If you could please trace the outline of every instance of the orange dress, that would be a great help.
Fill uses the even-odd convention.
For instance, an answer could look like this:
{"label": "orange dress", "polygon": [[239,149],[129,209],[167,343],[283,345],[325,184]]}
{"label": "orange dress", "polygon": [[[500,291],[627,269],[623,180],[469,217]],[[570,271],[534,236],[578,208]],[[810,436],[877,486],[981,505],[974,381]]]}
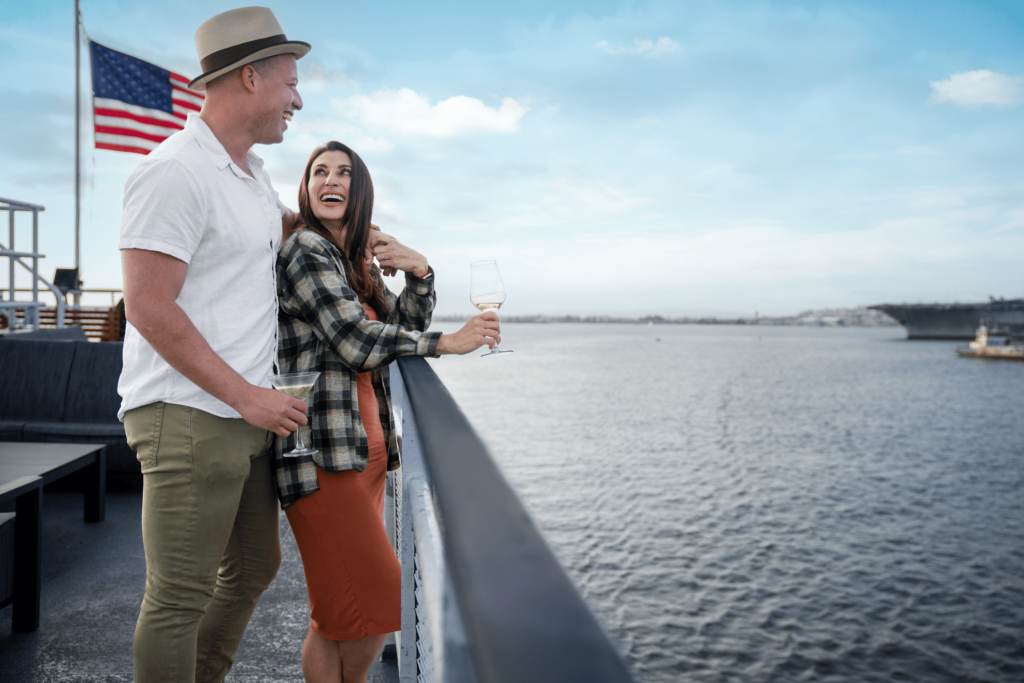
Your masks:
{"label": "orange dress", "polygon": [[[401,629],[401,566],[387,536],[382,517],[387,459],[387,450],[370,372],[356,373],[359,413],[369,442],[369,463],[364,471],[329,472],[317,467],[319,490],[289,505],[285,510],[301,554],[311,611],[311,626],[317,633],[331,640],[350,640],[397,631]],[[376,312],[364,303],[364,308],[371,319],[377,320]]]}

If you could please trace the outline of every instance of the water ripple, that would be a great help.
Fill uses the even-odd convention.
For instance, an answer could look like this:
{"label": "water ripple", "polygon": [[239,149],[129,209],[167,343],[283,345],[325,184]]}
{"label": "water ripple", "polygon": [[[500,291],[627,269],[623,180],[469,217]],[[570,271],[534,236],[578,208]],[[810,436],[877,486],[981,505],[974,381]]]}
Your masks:
{"label": "water ripple", "polygon": [[509,325],[504,334],[518,353],[496,359],[446,358],[432,362],[503,468],[581,591],[645,681],[957,681],[1020,682],[1024,677],[1024,432],[1020,418],[1024,365],[957,359],[950,343],[897,341],[902,331],[881,330],[601,325]]}

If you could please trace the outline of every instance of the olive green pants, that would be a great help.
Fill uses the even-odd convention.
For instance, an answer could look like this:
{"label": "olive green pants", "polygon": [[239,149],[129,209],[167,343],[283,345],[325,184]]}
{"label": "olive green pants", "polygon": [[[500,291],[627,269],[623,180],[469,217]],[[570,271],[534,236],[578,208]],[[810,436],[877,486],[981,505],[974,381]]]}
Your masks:
{"label": "olive green pants", "polygon": [[277,501],[272,475],[273,434],[238,419],[224,419],[193,408],[156,402],[127,412],[123,418],[129,445],[138,453],[144,479],[142,525],[147,571],[145,593],[134,637],[135,680],[141,683],[162,682],[222,681],[232,666],[234,655],[256,605],[277,572],[280,562]]}

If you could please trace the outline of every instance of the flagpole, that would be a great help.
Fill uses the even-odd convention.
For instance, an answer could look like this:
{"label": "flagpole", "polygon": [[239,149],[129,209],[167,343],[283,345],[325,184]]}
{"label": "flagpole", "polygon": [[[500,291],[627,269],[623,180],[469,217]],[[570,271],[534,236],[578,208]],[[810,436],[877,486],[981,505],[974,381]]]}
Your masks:
{"label": "flagpole", "polygon": [[[81,274],[80,213],[80,196],[81,192],[80,181],[80,161],[81,151],[80,136],[81,126],[80,119],[81,115],[80,96],[81,91],[80,78],[80,25],[79,0],[75,0],[74,4],[75,42],[75,259],[74,263],[79,282],[75,284],[75,289],[80,289]],[[74,298],[75,305],[80,305],[80,295],[76,294]]]}

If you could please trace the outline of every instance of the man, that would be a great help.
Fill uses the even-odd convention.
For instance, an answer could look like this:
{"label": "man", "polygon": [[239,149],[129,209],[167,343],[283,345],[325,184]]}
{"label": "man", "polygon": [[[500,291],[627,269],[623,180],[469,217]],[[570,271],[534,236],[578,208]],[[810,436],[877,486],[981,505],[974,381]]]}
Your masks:
{"label": "man", "polygon": [[126,184],[121,242],[127,327],[119,392],[123,399],[119,415],[142,466],[144,486],[142,522],[147,568],[146,590],[134,638],[136,681],[223,681],[252,613],[279,566],[278,514],[271,467],[274,434],[285,436],[306,423],[305,403],[270,388],[267,377],[274,373],[277,342],[275,260],[284,225],[290,226],[294,217],[278,200],[261,160],[250,151],[253,144],[281,143],[289,119],[303,104],[297,91],[296,60],[309,52],[309,44],[288,40],[269,8],[249,7],[218,14],[200,27],[194,39],[204,74],[189,84],[190,89],[208,92],[201,113],[189,116],[184,130],[168,138],[139,165]]}

